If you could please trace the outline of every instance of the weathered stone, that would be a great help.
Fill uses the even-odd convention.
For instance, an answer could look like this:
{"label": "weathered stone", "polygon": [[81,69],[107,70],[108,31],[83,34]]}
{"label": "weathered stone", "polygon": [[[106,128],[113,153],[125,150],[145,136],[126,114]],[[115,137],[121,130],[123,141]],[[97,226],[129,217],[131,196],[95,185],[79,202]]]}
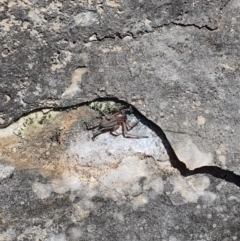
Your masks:
{"label": "weathered stone", "polygon": [[[96,1],[11,1],[3,0],[0,6],[0,51],[1,55],[0,64],[0,168],[1,191],[0,206],[0,240],[171,240],[239,240],[239,202],[240,170],[239,166],[240,140],[239,116],[240,112],[239,78],[240,48],[240,6],[238,0],[190,1],[120,1],[116,0]],[[121,100],[137,108],[129,118],[130,122],[139,117],[143,121],[131,131],[135,133],[146,134],[150,138],[136,140],[114,137],[107,133],[98,136],[95,142],[91,141],[92,132],[85,129],[85,121],[97,120],[98,112],[90,109],[86,104],[98,98],[109,99],[113,101]]]}

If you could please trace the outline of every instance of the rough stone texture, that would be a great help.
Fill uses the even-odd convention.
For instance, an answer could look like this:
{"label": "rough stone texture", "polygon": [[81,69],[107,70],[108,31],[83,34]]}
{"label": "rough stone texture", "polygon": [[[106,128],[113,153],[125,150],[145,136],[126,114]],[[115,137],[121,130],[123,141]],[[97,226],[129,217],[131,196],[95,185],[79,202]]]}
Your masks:
{"label": "rough stone texture", "polygon": [[[239,78],[240,74],[240,7],[239,0],[187,1],[152,1],[118,0],[59,1],[3,0],[0,4],[0,67],[0,172],[0,209],[0,240],[164,240],[239,240],[239,202],[240,170],[239,166],[240,138],[239,118],[240,112]],[[100,97],[119,99],[133,105],[137,109],[129,119],[141,118],[142,122],[132,131],[136,133],[148,133],[149,139],[131,140],[112,136],[108,133],[99,136],[95,142],[90,141],[91,132],[86,131],[84,121],[95,119],[98,114],[84,104]]]}

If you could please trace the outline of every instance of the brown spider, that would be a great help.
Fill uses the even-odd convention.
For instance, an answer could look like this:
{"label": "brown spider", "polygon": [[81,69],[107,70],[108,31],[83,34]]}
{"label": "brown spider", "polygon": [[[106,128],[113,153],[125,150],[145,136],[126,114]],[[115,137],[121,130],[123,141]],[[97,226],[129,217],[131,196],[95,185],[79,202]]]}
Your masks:
{"label": "brown spider", "polygon": [[[116,112],[110,115],[103,113],[104,117],[102,119],[100,123],[92,127],[88,127],[87,122],[86,125],[88,130],[93,129],[98,127],[98,128],[93,134],[92,140],[94,141],[97,136],[103,133],[110,131],[111,134],[117,136],[122,134],[125,138],[148,138],[148,136],[144,136],[132,134],[130,134],[126,131],[129,131],[139,123],[139,120],[133,124],[131,126],[128,122],[127,119],[127,115],[121,110],[116,110]],[[121,126],[122,126],[122,133],[118,133],[116,130]]]}

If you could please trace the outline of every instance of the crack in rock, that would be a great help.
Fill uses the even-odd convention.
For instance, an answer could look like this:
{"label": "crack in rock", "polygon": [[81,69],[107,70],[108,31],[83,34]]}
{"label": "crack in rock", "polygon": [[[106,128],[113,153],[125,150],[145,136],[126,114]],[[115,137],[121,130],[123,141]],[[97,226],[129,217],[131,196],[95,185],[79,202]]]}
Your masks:
{"label": "crack in rock", "polygon": [[[212,184],[209,176],[200,174],[207,174],[240,186],[240,177],[229,171],[225,171],[215,166],[204,166],[189,170],[184,162],[179,159],[168,140],[163,130],[153,122],[147,119],[133,107],[133,113],[127,117],[131,122],[141,118],[140,124],[136,128],[136,132],[146,133],[150,138],[142,140],[127,139],[121,136],[115,137],[107,133],[101,135],[93,142],[91,138],[92,134],[85,129],[84,122],[91,118],[95,119],[99,113],[85,105],[59,111],[53,110],[37,111],[24,116],[8,127],[0,131],[0,157],[2,170],[0,180],[5,185],[12,185],[13,180],[21,171],[23,179],[16,188],[26,192],[31,198],[31,205],[34,209],[40,205],[40,213],[36,214],[41,220],[41,215],[48,215],[43,209],[44,206],[49,213],[53,209],[54,222],[67,218],[67,222],[72,224],[81,223],[90,218],[108,213],[108,203],[113,202],[116,208],[126,206],[133,212],[139,213],[161,197],[164,204],[171,207],[192,204],[197,204],[203,202],[205,206],[214,204],[218,198],[217,194],[211,189]],[[121,212],[115,211],[113,215],[117,220],[124,221],[125,217]],[[41,232],[41,229],[35,231],[31,227],[24,232],[19,237],[32,232]],[[30,212],[27,205],[23,213]],[[55,225],[51,221],[46,228]],[[14,192],[10,191],[8,198],[12,196]],[[21,200],[19,192],[17,202]],[[54,218],[57,211],[59,213],[58,217]],[[16,127],[19,132],[14,134]],[[27,199],[25,192],[23,200]],[[57,132],[58,138],[53,137]],[[11,226],[16,224],[11,221]],[[101,109],[103,105],[97,105]],[[17,205],[13,200],[14,207]],[[52,237],[48,232],[48,237]]]}
{"label": "crack in rock", "polygon": [[[145,133],[147,129],[145,127],[147,126],[152,132],[150,140],[153,138],[159,138],[162,142],[157,144],[155,142],[151,143],[146,139],[139,139],[138,142],[143,144],[136,149],[136,140],[130,139],[125,139],[122,137],[113,137],[107,133],[99,136],[96,142],[90,142],[92,145],[88,145],[90,132],[82,132],[77,135],[70,130],[72,129],[62,131],[66,123],[62,122],[56,130],[61,135],[65,135],[65,137],[61,137],[61,142],[68,146],[63,157],[63,158],[69,162],[73,160],[81,167],[86,169],[104,166],[110,166],[117,170],[121,164],[122,160],[132,153],[134,153],[144,158],[151,157],[157,161],[166,159],[168,155],[172,167],[177,168],[183,176],[188,176],[198,174],[209,174],[213,176],[233,183],[240,187],[240,177],[232,172],[213,165],[201,165],[202,161],[201,160],[197,166],[190,169],[186,165],[186,161],[184,157],[179,159],[162,129],[151,121],[147,119],[136,110],[135,109],[135,114],[137,117],[142,119],[142,123],[137,128],[138,132]],[[17,149],[23,149],[27,142],[24,140],[30,140],[35,130],[42,130],[45,124],[53,120],[58,118],[60,112],[56,110],[47,110],[49,111],[44,111],[39,114],[33,112],[28,116],[19,119],[19,121],[14,123],[7,128],[1,130],[0,134],[1,138],[9,139],[12,144],[17,143],[17,139],[21,137],[21,142],[14,147],[12,157],[14,160],[14,153],[20,154]],[[158,154],[161,149],[163,156],[159,159]],[[50,151],[46,149],[46,155],[51,155]],[[45,136],[49,136],[51,130],[47,130],[48,134]],[[71,125],[75,122],[73,120],[68,123]],[[186,148],[182,147],[181,150],[186,152]],[[134,117],[132,114],[131,121],[134,121]],[[114,149],[115,142],[118,149]],[[16,133],[15,139],[11,136]],[[205,160],[207,158],[203,156],[201,159]],[[73,133],[73,138],[70,142],[71,136]],[[55,139],[48,137],[54,142]],[[31,150],[31,145],[28,143],[29,147]],[[191,146],[188,152],[192,150]],[[124,154],[120,153],[124,150]],[[44,131],[39,133],[41,134],[45,132]],[[164,148],[166,152],[164,155]],[[66,110],[69,108],[63,108]]]}
{"label": "crack in rock", "polygon": [[90,36],[89,41],[89,42],[96,41],[103,41],[107,39],[117,39],[115,38],[123,39],[131,37],[133,39],[138,37],[138,35],[142,35],[152,33],[154,32],[153,29],[156,30],[160,29],[167,26],[173,25],[183,27],[193,27],[199,29],[199,30],[204,29],[211,31],[214,31],[218,29],[218,27],[211,27],[207,25],[198,26],[200,25],[190,23],[186,24],[184,23],[171,21],[171,22],[157,26],[151,26],[151,29],[153,30],[148,30],[146,29],[142,31],[139,31],[137,35],[132,32],[129,29],[127,32],[123,33],[116,32],[111,34],[112,35],[108,35],[100,37],[98,36],[97,32],[95,32]]}

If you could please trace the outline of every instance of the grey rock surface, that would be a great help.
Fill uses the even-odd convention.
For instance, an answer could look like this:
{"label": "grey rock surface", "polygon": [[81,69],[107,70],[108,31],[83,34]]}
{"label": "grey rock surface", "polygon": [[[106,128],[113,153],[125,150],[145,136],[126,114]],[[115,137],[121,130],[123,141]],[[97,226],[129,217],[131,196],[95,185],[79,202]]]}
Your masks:
{"label": "grey rock surface", "polygon": [[[239,240],[239,205],[240,169],[239,164],[240,142],[240,130],[239,126],[240,106],[239,81],[240,75],[240,5],[238,0],[188,1],[130,1],[106,0],[58,1],[4,0],[0,2],[0,128],[0,196],[0,240],[74,240],[217,240]],[[120,100],[135,107],[134,113],[127,118],[131,121],[140,117],[141,123],[131,132],[148,134],[149,138],[135,140],[112,136],[108,133],[102,134],[93,143],[90,138],[92,133],[85,128],[84,122],[95,120],[99,113],[90,109],[87,104],[98,98]]]}

